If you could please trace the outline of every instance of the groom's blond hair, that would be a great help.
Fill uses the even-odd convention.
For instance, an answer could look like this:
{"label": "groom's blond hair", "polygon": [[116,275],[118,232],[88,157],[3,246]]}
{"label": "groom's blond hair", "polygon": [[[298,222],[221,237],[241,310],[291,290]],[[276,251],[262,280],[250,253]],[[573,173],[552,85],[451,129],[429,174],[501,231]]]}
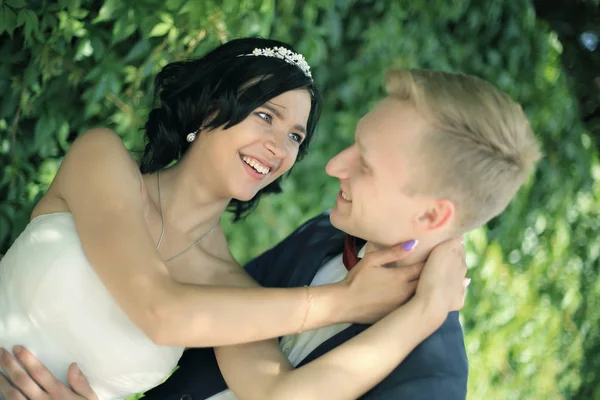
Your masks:
{"label": "groom's blond hair", "polygon": [[389,96],[412,104],[427,120],[432,128],[422,136],[416,151],[419,157],[427,157],[418,165],[419,173],[407,189],[416,194],[427,194],[449,199],[456,205],[456,229],[464,232],[484,224],[504,210],[510,201],[532,172],[541,155],[534,133],[521,107],[507,95],[488,82],[470,75],[437,71],[396,69],[387,71],[387,89]]}

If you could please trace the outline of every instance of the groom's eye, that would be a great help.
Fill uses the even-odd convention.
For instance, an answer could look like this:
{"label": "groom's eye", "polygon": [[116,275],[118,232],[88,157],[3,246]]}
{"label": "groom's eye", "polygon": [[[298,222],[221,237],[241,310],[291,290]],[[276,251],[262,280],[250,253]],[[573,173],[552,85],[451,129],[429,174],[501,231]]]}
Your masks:
{"label": "groom's eye", "polygon": [[365,161],[361,156],[360,159],[360,165],[362,170],[365,171],[369,171],[369,167],[367,165]]}

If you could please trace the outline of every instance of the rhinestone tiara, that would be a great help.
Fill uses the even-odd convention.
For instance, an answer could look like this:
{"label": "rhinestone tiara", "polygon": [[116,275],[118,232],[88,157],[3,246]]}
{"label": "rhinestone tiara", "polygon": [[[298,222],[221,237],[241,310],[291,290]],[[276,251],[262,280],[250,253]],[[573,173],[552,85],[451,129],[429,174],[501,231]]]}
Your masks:
{"label": "rhinestone tiara", "polygon": [[306,61],[303,55],[294,52],[284,47],[274,47],[272,48],[255,48],[252,53],[243,55],[244,56],[258,56],[273,57],[281,59],[285,61],[290,64],[294,65],[301,69],[304,74],[312,80],[312,75],[310,71],[310,67]]}

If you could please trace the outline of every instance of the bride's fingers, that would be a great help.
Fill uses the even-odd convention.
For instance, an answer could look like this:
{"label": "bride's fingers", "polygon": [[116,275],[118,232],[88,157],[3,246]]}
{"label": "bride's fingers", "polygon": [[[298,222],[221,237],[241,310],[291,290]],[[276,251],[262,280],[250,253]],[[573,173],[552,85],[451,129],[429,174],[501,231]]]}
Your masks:
{"label": "bride's fingers", "polygon": [[26,400],[24,396],[15,388],[11,385],[9,381],[5,378],[3,374],[0,373],[0,400]]}
{"label": "bride's fingers", "polygon": [[80,370],[76,364],[77,363],[72,363],[69,368],[68,373],[68,380],[74,392],[81,396],[87,400],[98,400],[99,398],[92,389],[87,379]]}
{"label": "bride's fingers", "polygon": [[[53,376],[51,372],[29,351],[21,346],[15,346],[13,351],[18,360],[25,368],[31,377],[21,369],[27,379],[22,382],[27,385],[27,389],[18,382],[13,380],[15,384],[29,400],[54,399],[59,399],[63,400],[74,399],[98,400],[97,395],[93,392],[86,379],[82,374],[78,373],[78,369],[73,363],[69,369],[69,378],[70,382],[74,387],[74,392],[59,380]],[[35,392],[30,389],[30,384],[38,388]],[[43,388],[45,392],[39,388]]]}
{"label": "bride's fingers", "polygon": [[[18,390],[11,386],[5,378],[4,379],[0,373],[0,400],[27,400]],[[5,383],[6,381],[6,387]]]}
{"label": "bride's fingers", "polygon": [[[66,387],[58,380],[51,373],[29,350],[21,346],[15,346],[13,352],[18,360],[27,371],[35,383],[51,395],[57,391],[62,386]],[[26,396],[32,399],[42,398],[41,393],[31,394],[22,389]],[[17,384],[19,388],[21,387]]]}
{"label": "bride's fingers", "polygon": [[2,387],[2,394],[8,399],[21,399],[25,400],[27,398],[42,398],[46,395],[35,382],[17,362],[6,349],[0,348],[0,367],[12,382],[13,388],[9,387],[9,383],[4,378],[5,383]]}

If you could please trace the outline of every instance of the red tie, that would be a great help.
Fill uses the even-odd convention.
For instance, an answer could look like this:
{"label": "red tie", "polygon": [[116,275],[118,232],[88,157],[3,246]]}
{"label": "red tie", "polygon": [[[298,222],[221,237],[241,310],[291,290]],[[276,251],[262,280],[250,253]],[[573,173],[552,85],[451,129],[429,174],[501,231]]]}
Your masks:
{"label": "red tie", "polygon": [[355,237],[350,235],[346,235],[344,242],[343,258],[343,262],[348,271],[349,271],[358,263],[360,259],[358,256],[357,246]]}

